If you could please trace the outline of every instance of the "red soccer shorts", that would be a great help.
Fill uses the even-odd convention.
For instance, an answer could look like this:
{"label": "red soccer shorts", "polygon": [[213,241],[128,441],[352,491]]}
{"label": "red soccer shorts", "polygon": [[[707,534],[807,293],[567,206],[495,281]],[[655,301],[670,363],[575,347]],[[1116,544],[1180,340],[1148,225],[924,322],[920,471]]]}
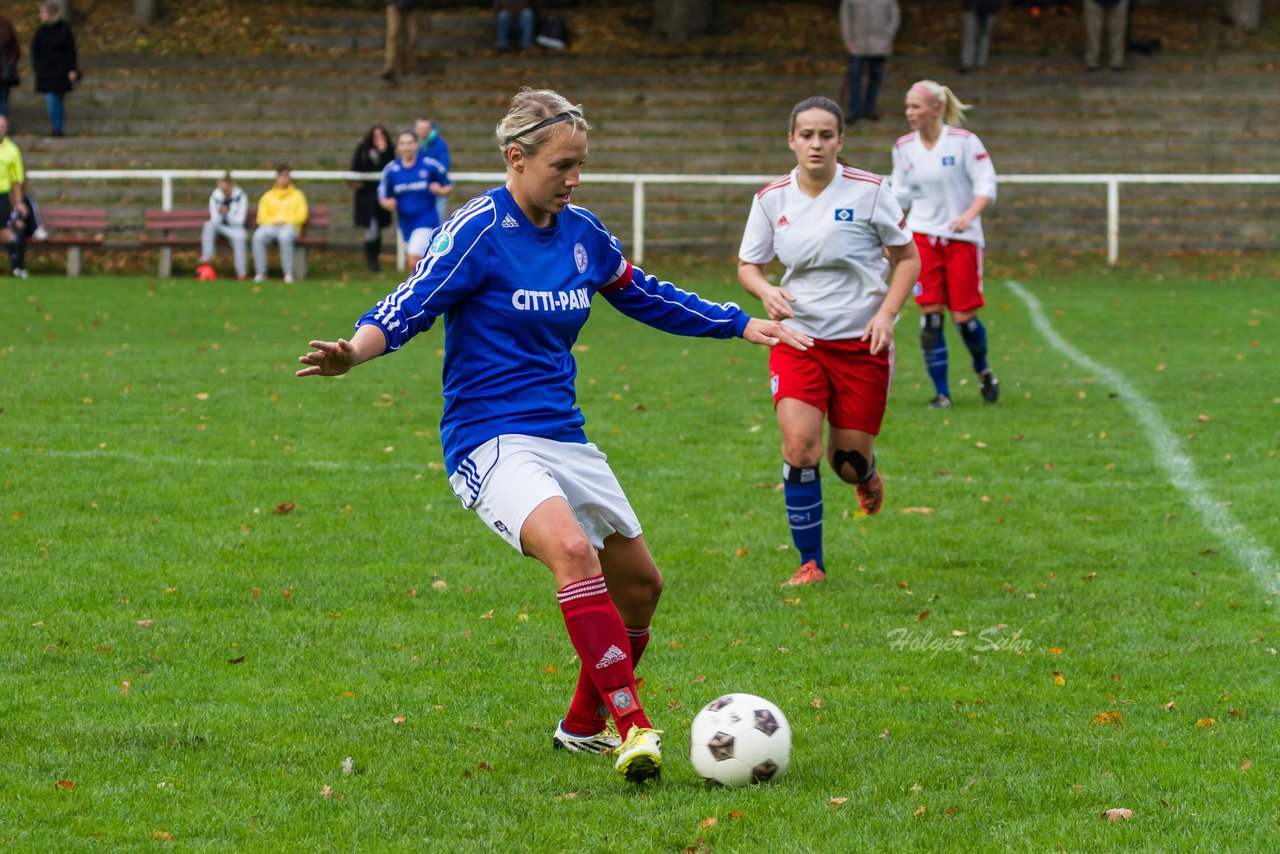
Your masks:
{"label": "red soccer shorts", "polygon": [[794,398],[826,413],[829,423],[835,428],[858,430],[878,436],[884,415],[893,371],[893,346],[875,355],[870,354],[870,341],[855,340],[817,341],[804,353],[785,345],[774,346],[770,351],[771,389],[775,406],[783,398]]}
{"label": "red soccer shorts", "polygon": [[952,311],[970,311],[984,307],[982,268],[982,249],[974,243],[914,233],[914,237],[921,259],[921,271],[914,291],[916,303],[920,305],[944,304]]}

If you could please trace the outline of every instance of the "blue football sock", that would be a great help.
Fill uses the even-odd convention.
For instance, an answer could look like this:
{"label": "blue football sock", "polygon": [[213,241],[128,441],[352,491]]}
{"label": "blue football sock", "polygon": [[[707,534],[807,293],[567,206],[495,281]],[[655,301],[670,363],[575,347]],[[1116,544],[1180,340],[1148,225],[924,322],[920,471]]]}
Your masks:
{"label": "blue football sock", "polygon": [[924,353],[924,359],[927,371],[935,386],[937,394],[950,397],[948,377],[948,356],[945,338],[943,330],[938,328],[933,349]]}
{"label": "blue football sock", "polygon": [[800,553],[802,564],[812,560],[820,567],[824,567],[822,545],[823,502],[819,467],[794,467],[784,462],[783,470],[785,503],[793,541]]}
{"label": "blue football sock", "polygon": [[972,356],[974,370],[979,374],[988,369],[987,353],[987,334],[984,326],[978,318],[974,317],[966,322],[957,324],[959,330],[968,349]]}

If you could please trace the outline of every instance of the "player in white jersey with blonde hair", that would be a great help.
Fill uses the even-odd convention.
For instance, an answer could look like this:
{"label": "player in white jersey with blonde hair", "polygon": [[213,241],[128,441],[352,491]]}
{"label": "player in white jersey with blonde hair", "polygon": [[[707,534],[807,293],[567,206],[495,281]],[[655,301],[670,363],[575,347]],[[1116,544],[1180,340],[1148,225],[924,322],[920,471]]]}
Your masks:
{"label": "player in white jersey with blonde hair", "polygon": [[913,131],[897,139],[893,149],[892,188],[906,215],[920,253],[921,272],[914,296],[922,311],[920,339],[926,367],[936,389],[929,406],[948,409],[952,404],[948,380],[948,360],[944,331],[944,311],[949,310],[972,359],[983,399],[993,404],[999,399],[998,382],[987,361],[987,332],[976,314],[985,305],[982,276],[984,237],[981,215],[996,198],[996,171],[979,136],[961,128],[967,106],[947,87],[929,79],[912,84],[906,95],[906,118]]}
{"label": "player in white jersey with blonde hair", "polygon": [[[899,205],[883,178],[840,162],[844,125],[840,107],[828,98],[812,97],[798,103],[791,113],[788,139],[797,160],[796,168],[759,190],[753,200],[739,253],[738,278],[745,289],[761,300],[770,317],[815,340],[810,349],[782,354],[774,347],[769,360],[773,398],[782,439],[784,497],[793,539],[802,563],[787,585],[809,584],[826,580],[822,549],[823,502],[820,478],[824,419],[830,423],[825,455],[839,478],[854,485],[858,504],[867,515],[877,513],[883,502],[883,482],[875,464],[874,443],[882,424],[893,367],[893,326],[919,272],[918,254]],[[764,266],[777,257],[787,269],[778,287],[765,277]]]}

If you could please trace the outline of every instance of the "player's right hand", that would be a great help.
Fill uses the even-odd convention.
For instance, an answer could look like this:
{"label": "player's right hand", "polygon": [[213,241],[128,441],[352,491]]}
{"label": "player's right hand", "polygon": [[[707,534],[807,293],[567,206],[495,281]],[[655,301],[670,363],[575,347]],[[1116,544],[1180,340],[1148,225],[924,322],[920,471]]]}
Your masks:
{"label": "player's right hand", "polygon": [[350,342],[341,338],[334,342],[311,340],[308,345],[313,350],[298,358],[300,363],[307,366],[297,371],[295,376],[302,377],[315,375],[326,376],[338,376],[346,373],[355,364],[355,350]]}
{"label": "player's right hand", "polygon": [[774,320],[781,320],[793,317],[794,312],[789,303],[795,301],[795,297],[786,290],[780,287],[771,287],[765,294],[762,300],[763,305],[769,317]]}

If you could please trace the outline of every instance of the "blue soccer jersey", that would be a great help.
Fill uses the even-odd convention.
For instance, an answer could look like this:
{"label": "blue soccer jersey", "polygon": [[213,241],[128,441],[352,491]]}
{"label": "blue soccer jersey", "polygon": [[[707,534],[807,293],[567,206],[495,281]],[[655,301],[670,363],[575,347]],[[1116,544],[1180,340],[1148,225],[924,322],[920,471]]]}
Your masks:
{"label": "blue soccer jersey", "polygon": [[407,240],[417,228],[435,229],[441,224],[436,205],[436,197],[429,188],[430,183],[450,184],[446,169],[437,161],[420,154],[411,167],[407,167],[397,158],[384,168],[378,187],[378,199],[394,198],[396,202],[396,216],[401,235]]}
{"label": "blue soccer jersey", "polygon": [[441,439],[450,475],[468,452],[498,435],[516,433],[585,444],[584,418],[576,403],[576,363],[571,351],[597,293],[633,319],[675,334],[724,338],[741,335],[750,318],[737,305],[712,303],[632,267],[623,256],[617,239],[587,210],[571,205],[546,228],[538,228],[527,218],[504,186],[476,197],[450,216],[407,281],[362,317],[357,324],[381,327],[389,350],[399,349],[413,336],[430,328],[441,314],[446,319]]}

